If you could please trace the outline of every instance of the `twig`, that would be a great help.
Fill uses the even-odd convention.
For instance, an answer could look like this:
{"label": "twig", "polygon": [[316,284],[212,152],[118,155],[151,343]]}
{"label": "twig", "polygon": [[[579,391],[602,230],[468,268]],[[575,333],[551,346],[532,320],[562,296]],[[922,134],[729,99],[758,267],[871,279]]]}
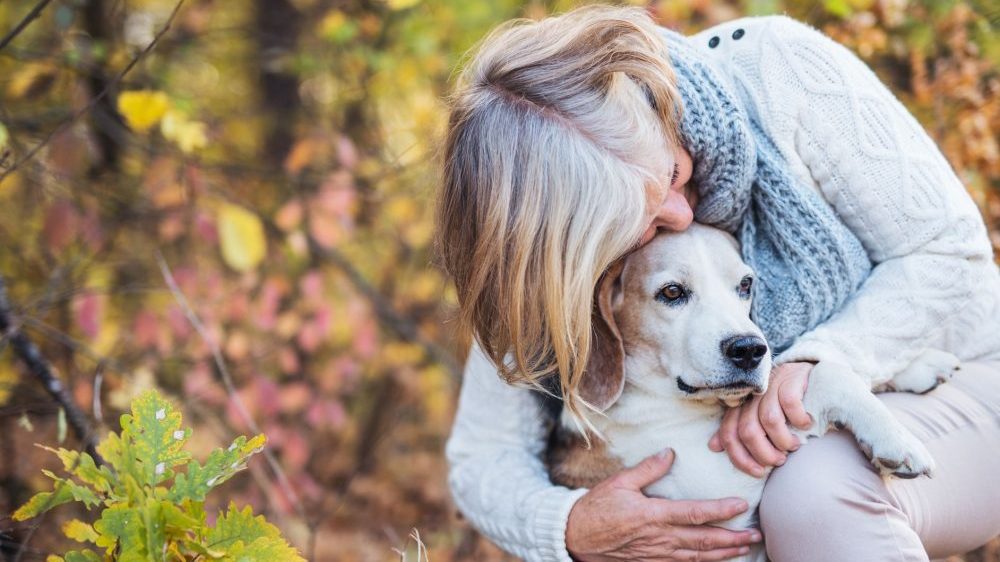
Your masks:
{"label": "twig", "polygon": [[[161,252],[157,248],[156,258],[163,277],[168,287],[183,310],[188,320],[209,347],[218,372],[222,380],[227,392],[239,415],[250,430],[257,434],[263,433],[250,414],[239,395],[232,377],[227,367],[218,343],[214,341],[177,284],[167,263]],[[299,515],[303,520],[307,519],[304,507],[291,485],[285,473],[270,448],[265,447],[263,453],[270,467],[288,500],[295,508]]]}
{"label": "twig", "polygon": [[27,368],[42,384],[46,390],[61,406],[65,410],[68,422],[96,463],[105,464],[102,458],[97,452],[91,426],[85,415],[76,404],[65,387],[54,372],[51,366],[34,343],[30,341],[20,328],[13,320],[13,316],[6,289],[4,278],[0,274],[0,331]]}
{"label": "twig", "polygon": [[48,144],[55,134],[59,132],[93,109],[102,99],[108,95],[112,88],[116,87],[131,69],[153,49],[162,37],[169,29],[185,0],[179,0],[164,25],[147,46],[141,51],[113,78],[109,81],[104,89],[90,100],[87,104],[54,128],[37,144],[26,154],[8,167],[0,176],[0,184],[10,174],[36,155],[42,148]]}
{"label": "twig", "polygon": [[0,40],[0,50],[1,50],[26,28],[33,20],[37,18],[45,7],[49,4],[51,0],[42,0],[18,23],[19,24]]}

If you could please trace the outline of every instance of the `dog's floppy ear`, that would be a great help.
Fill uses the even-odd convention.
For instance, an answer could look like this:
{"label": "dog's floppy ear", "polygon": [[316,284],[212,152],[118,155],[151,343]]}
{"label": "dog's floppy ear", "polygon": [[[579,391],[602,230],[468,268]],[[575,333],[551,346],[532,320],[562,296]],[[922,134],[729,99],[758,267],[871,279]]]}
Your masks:
{"label": "dog's floppy ear", "polygon": [[595,308],[592,321],[594,335],[586,368],[579,389],[580,396],[594,407],[603,412],[618,399],[624,389],[624,350],[622,338],[614,318],[612,307],[613,298],[626,261],[621,259],[611,265],[600,280],[595,298]]}

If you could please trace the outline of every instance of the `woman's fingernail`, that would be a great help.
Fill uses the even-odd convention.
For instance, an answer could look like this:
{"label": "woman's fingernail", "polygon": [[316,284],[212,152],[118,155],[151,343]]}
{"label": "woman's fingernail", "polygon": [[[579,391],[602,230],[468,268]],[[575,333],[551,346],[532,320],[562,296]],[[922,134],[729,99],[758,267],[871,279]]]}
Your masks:
{"label": "woman's fingernail", "polygon": [[760,542],[762,539],[762,535],[758,532],[754,531],[751,535],[751,541],[757,543],[755,542]]}
{"label": "woman's fingernail", "polygon": [[775,466],[782,466],[786,461],[786,457],[781,457],[776,461]]}
{"label": "woman's fingernail", "polygon": [[739,548],[739,554],[741,554],[741,555],[749,553],[749,547],[745,546]]}
{"label": "woman's fingernail", "polygon": [[657,458],[661,459],[665,459],[668,457],[672,450],[671,448],[668,448],[661,451],[657,454]]}

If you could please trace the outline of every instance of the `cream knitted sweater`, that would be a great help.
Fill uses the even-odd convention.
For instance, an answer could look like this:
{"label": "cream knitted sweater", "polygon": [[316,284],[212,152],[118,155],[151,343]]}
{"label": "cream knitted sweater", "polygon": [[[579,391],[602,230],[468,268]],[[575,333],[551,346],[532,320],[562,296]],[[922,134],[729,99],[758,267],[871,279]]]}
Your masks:
{"label": "cream knitted sweater", "polygon": [[[875,381],[886,380],[928,346],[948,350],[965,360],[1000,356],[1000,277],[981,215],[958,178],[922,127],[858,58],[814,29],[783,16],[738,19],[695,34],[694,40],[717,64],[718,70],[761,121],[795,172],[816,188],[864,245],[875,266],[868,280],[838,314],[799,338],[776,362],[835,360],[847,362]],[[531,561],[570,561],[564,539],[567,517],[574,503],[587,490],[572,490],[550,484],[540,456],[545,444],[542,412],[529,391],[504,385],[490,361],[474,347],[467,364],[454,427],[447,445],[450,489],[460,510],[481,532],[506,551]]]}

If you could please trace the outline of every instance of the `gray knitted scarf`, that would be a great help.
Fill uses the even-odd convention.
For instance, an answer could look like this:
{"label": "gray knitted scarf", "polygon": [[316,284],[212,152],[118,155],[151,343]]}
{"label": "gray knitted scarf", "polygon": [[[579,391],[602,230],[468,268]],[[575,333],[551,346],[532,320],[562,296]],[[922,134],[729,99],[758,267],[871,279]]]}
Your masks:
{"label": "gray knitted scarf", "polygon": [[822,323],[843,306],[869,274],[872,264],[858,238],[848,229],[814,189],[798,180],[760,124],[745,110],[739,96],[727,87],[689,38],[663,28],[683,105],[681,124],[681,137],[694,162],[693,180],[699,191],[700,199],[695,212],[696,220],[727,230],[737,236],[741,244],[743,258],[757,273],[752,315],[765,334],[775,353],[788,348],[796,337]]}

